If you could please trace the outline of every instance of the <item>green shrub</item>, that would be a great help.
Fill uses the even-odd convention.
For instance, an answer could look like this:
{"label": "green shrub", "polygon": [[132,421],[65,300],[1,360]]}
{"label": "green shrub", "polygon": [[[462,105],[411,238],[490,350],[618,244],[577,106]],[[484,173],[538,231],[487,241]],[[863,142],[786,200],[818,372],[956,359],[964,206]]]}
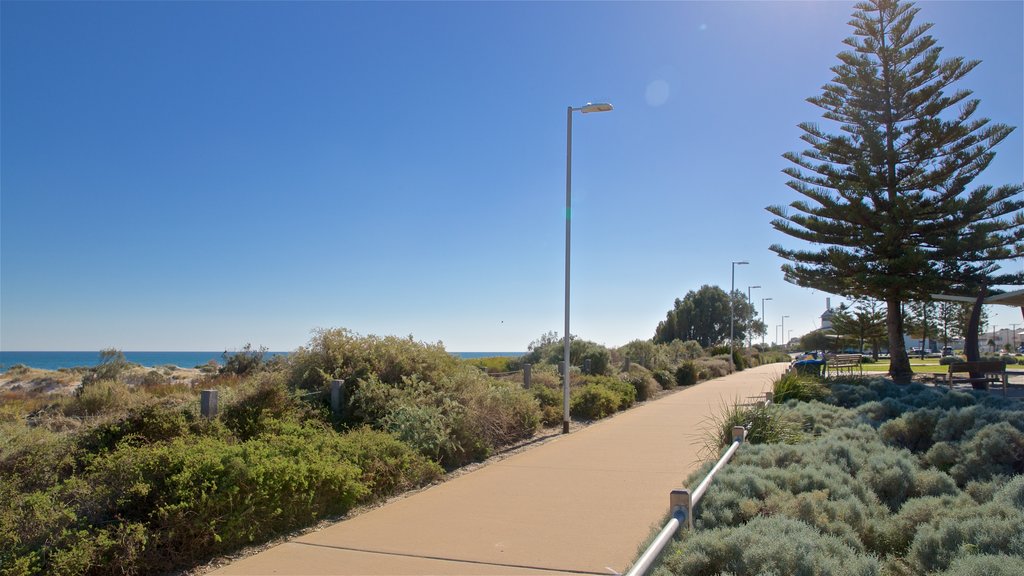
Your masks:
{"label": "green shrub", "polygon": [[824,399],[828,394],[829,390],[813,377],[801,375],[791,371],[786,371],[773,382],[773,397],[775,402],[782,403],[792,399],[804,402]]}
{"label": "green shrub", "polygon": [[961,486],[972,480],[985,480],[998,475],[1010,476],[1024,474],[1024,433],[1006,422],[986,425],[960,447],[957,463],[950,470],[950,474]]}
{"label": "green shrub", "polygon": [[366,336],[361,336],[344,329],[315,330],[309,343],[295,351],[289,359],[291,384],[298,387],[312,390],[324,388],[331,379],[342,379],[353,382],[374,376],[384,383],[399,384],[403,378],[414,376],[430,382],[435,382],[445,374],[454,370],[460,362],[444,350],[443,345],[416,342],[409,338]]}
{"label": "green shrub", "polygon": [[736,371],[740,371],[744,370],[747,366],[744,357],[739,349],[733,349],[731,353],[731,357],[733,365]]}
{"label": "green shrub", "polygon": [[280,418],[294,407],[283,383],[272,379],[265,379],[255,383],[253,389],[242,391],[236,399],[225,406],[220,417],[221,421],[235,436],[244,441],[264,433],[267,420]]}
{"label": "green shrub", "polygon": [[263,367],[264,361],[264,357],[267,351],[267,347],[261,347],[255,350],[249,342],[239,351],[230,353],[226,351],[221,355],[225,365],[219,369],[220,373],[225,373],[239,375],[245,375],[250,374],[259,370]]}
{"label": "green shrub", "polygon": [[74,401],[63,406],[64,415],[82,417],[94,416],[114,411],[119,411],[136,405],[136,397],[130,388],[122,382],[113,380],[95,380],[83,385],[77,392]]}
{"label": "green shrub", "polygon": [[972,554],[1024,556],[1024,509],[1024,477],[1018,476],[995,494],[991,502],[980,506],[965,506],[952,509],[933,522],[920,526],[913,540],[907,556],[914,568],[921,572],[948,570],[957,558]]}
{"label": "green shrub", "polygon": [[698,372],[696,364],[691,361],[685,361],[676,369],[675,376],[675,383],[680,386],[690,386],[696,384],[698,380]]}
{"label": "green shrub", "polygon": [[934,443],[934,431],[942,412],[935,410],[922,409],[906,413],[899,417],[884,423],[879,429],[879,437],[887,444],[905,448],[915,453],[924,452],[931,448]]}
{"label": "green shrub", "polygon": [[873,556],[856,551],[839,538],[823,534],[800,521],[778,517],[757,517],[741,527],[716,529],[691,533],[680,543],[672,546],[666,554],[662,570],[674,575],[685,576],[700,574],[775,574],[854,575],[875,576],[880,574],[880,565]]}
{"label": "green shrub", "polygon": [[706,374],[708,379],[712,379],[722,377],[732,373],[733,367],[727,358],[701,358],[695,361],[699,372]]}
{"label": "green shrub", "polygon": [[572,391],[570,411],[572,417],[587,420],[597,420],[608,416],[618,411],[621,399],[613,390],[598,384],[587,384],[582,387]]}
{"label": "green shrub", "polygon": [[1024,573],[1024,558],[1002,554],[992,555],[988,554],[976,555],[975,554],[957,557],[950,565],[949,569],[938,574],[938,576],[1018,576]]}
{"label": "green shrub", "polygon": [[559,389],[546,386],[535,386],[531,387],[531,392],[539,404],[541,411],[541,420],[544,425],[551,426],[561,423],[563,419],[563,392]]}
{"label": "green shrub", "polygon": [[667,370],[658,370],[653,373],[653,377],[664,390],[669,390],[675,387],[677,383],[673,373]]}
{"label": "green shrub", "polygon": [[630,372],[621,373],[618,377],[635,388],[635,396],[637,401],[646,401],[653,398],[661,388],[659,384],[654,378],[649,371],[641,366],[631,366]]}

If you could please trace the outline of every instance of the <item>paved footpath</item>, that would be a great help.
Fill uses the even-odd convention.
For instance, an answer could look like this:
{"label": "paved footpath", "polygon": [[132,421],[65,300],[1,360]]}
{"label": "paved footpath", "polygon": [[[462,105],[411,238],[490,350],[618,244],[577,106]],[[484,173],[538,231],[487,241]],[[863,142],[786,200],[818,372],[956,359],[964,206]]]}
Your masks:
{"label": "paved footpath", "polygon": [[219,575],[426,575],[611,574],[624,571],[668,510],[669,490],[681,487],[683,481],[698,465],[698,452],[709,415],[719,413],[725,404],[763,394],[787,364],[773,364],[708,381],[646,404],[410,496],[243,559],[211,573]]}

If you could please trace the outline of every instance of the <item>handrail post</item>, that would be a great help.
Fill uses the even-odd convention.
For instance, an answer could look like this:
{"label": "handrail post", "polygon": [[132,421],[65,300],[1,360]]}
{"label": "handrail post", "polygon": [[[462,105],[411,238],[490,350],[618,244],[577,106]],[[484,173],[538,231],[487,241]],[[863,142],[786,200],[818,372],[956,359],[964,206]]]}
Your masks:
{"label": "handrail post", "polygon": [[680,489],[670,491],[670,510],[672,515],[675,516],[680,513],[685,515],[685,525],[688,530],[693,531],[693,515],[691,495],[690,491],[686,489]]}
{"label": "handrail post", "polygon": [[774,393],[771,391],[767,391],[769,392],[765,392],[765,399],[766,405],[770,405],[773,404],[774,400]]}
{"label": "handrail post", "polygon": [[737,442],[744,443],[746,435],[747,432],[745,427],[741,426],[734,426],[732,429],[732,441]]}

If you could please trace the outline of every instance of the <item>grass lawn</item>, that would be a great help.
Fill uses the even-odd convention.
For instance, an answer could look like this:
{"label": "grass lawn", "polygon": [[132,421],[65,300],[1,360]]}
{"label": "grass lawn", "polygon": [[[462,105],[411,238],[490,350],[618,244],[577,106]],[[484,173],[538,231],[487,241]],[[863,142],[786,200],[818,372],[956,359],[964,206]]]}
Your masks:
{"label": "grass lawn", "polygon": [[[948,373],[948,366],[939,364],[939,358],[910,358],[911,367],[914,373],[923,374],[927,373],[936,374],[944,374]],[[861,364],[865,373],[887,373],[889,368],[889,360],[886,358],[881,358],[878,362]],[[1022,359],[1018,357],[1018,363]],[[1012,370],[1015,368],[1006,368]]]}
{"label": "grass lawn", "polygon": [[[921,360],[919,359],[915,360],[911,359],[911,367],[914,373],[925,373],[944,374],[948,372],[948,366],[943,366],[938,364],[938,360],[927,359]],[[862,365],[864,372],[881,373],[887,373],[889,368],[889,360],[880,360],[875,363],[867,363]]]}

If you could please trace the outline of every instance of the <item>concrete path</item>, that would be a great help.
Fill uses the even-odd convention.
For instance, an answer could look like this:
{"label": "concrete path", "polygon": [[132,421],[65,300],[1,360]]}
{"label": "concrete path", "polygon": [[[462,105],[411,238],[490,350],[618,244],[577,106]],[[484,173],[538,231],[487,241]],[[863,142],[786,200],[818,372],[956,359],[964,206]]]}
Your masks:
{"label": "concrete path", "polygon": [[787,364],[773,364],[708,381],[639,407],[413,495],[243,559],[213,572],[219,575],[428,575],[611,574],[624,571],[667,511],[670,490],[681,487],[683,481],[699,464],[697,458],[707,418],[732,402],[763,394]]}

